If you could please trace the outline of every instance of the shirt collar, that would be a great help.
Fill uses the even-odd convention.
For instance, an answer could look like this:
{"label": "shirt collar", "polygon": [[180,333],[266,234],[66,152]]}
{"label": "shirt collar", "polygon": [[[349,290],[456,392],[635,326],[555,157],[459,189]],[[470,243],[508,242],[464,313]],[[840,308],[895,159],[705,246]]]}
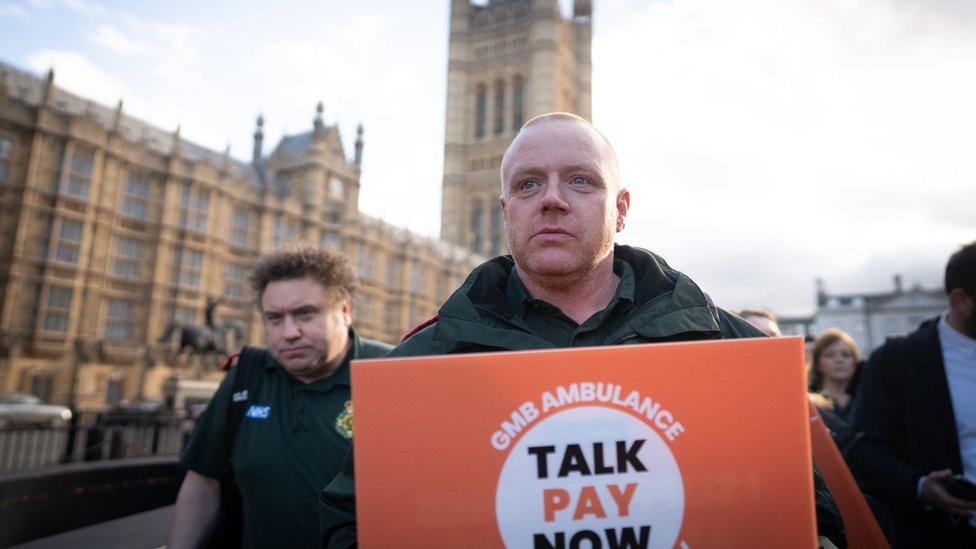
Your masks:
{"label": "shirt collar", "polygon": [[[619,279],[615,294],[608,304],[608,308],[613,306],[622,299],[634,302],[636,285],[635,274],[630,264],[616,257],[613,261],[613,272]],[[517,269],[513,268],[509,277],[506,290],[506,300],[516,316],[520,317],[524,315],[526,304],[537,300],[530,293],[518,275]]]}
{"label": "shirt collar", "polygon": [[965,354],[972,357],[976,357],[976,339],[971,338],[957,330],[948,323],[947,318],[948,310],[941,315],[937,326],[939,338],[943,345],[949,345],[956,348]]}

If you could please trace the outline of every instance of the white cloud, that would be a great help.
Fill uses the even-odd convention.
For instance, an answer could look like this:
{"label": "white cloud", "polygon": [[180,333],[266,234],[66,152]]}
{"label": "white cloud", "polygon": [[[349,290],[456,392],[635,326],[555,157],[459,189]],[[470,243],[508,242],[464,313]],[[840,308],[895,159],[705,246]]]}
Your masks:
{"label": "white cloud", "polygon": [[32,8],[37,10],[48,11],[58,7],[62,7],[77,13],[89,15],[106,15],[110,11],[104,6],[97,2],[85,0],[27,0],[26,4]]}
{"label": "white cloud", "polygon": [[196,31],[186,24],[175,24],[153,21],[145,21],[128,14],[121,14],[117,19],[123,28],[111,23],[100,23],[88,36],[89,40],[117,55],[142,59],[147,74],[154,79],[155,89],[171,90],[178,96],[188,87],[199,87],[208,86],[200,65],[200,53],[195,40]]}
{"label": "white cloud", "polygon": [[61,4],[67,8],[78,13],[93,15],[103,15],[108,13],[107,9],[99,3],[82,0],[61,0]]}
{"label": "white cloud", "polygon": [[106,48],[115,53],[123,55],[135,55],[144,52],[143,45],[135,40],[131,39],[123,33],[115,26],[109,23],[102,23],[95,28],[90,34],[90,39],[97,44]]}
{"label": "white cloud", "polygon": [[58,50],[42,50],[29,56],[26,61],[28,67],[40,73],[44,72],[53,67],[55,71],[55,79],[57,86],[61,87],[81,96],[109,105],[113,104],[119,99],[129,95],[129,89],[122,81],[112,74],[98,67],[81,54],[75,52]]}
{"label": "white cloud", "polygon": [[122,23],[123,29],[111,23],[103,22],[88,34],[88,38],[93,42],[117,54],[128,55],[145,55],[158,64],[176,64],[188,66],[197,64],[200,59],[200,53],[195,41],[196,31],[186,24],[175,24],[153,21],[147,22],[128,14],[123,14],[117,19]]}
{"label": "white cloud", "polygon": [[152,22],[150,26],[155,36],[155,40],[152,48],[157,55],[163,55],[177,58],[186,63],[196,63],[199,59],[199,51],[195,44],[194,36],[195,32],[188,24],[174,24],[162,22]]}
{"label": "white cloud", "polygon": [[371,48],[375,46],[381,35],[385,24],[384,18],[379,12],[356,16],[335,30],[336,38],[332,43],[338,45],[343,45],[350,49]]}
{"label": "white cloud", "polygon": [[21,19],[30,19],[30,14],[20,6],[16,4],[6,3],[0,3],[0,17],[5,17]]}
{"label": "white cloud", "polygon": [[52,8],[54,4],[51,0],[27,0],[27,4],[33,8],[43,10],[48,10]]}
{"label": "white cloud", "polygon": [[[897,257],[907,271],[919,257],[928,260],[931,271],[937,274],[951,249],[976,230],[970,207],[959,207],[961,196],[976,196],[971,159],[971,128],[976,126],[976,110],[970,107],[976,91],[976,77],[968,67],[976,51],[976,33],[946,35],[942,18],[919,27],[916,10],[906,11],[885,0],[846,2],[758,0],[750,3],[702,2],[657,3],[642,6],[638,15],[597,14],[613,21],[613,29],[595,30],[594,74],[595,121],[616,144],[626,182],[635,196],[625,240],[657,249],[668,248],[693,276],[711,281],[713,294],[745,307],[750,296],[776,295],[770,305],[791,311],[812,306],[812,291],[796,293],[796,276],[809,288],[815,275],[842,279],[873,257]],[[892,272],[874,272],[879,286],[888,287]],[[734,271],[742,264],[750,266],[737,276]]]}
{"label": "white cloud", "polygon": [[[259,89],[249,91],[265,103],[277,106],[273,112],[265,112],[268,149],[275,144],[269,139],[279,128],[289,133],[308,131],[311,127],[313,107],[320,98],[324,101],[327,122],[339,116],[346,144],[351,145],[356,123],[363,122],[366,129],[362,179],[361,208],[368,213],[431,236],[439,232],[439,198],[442,164],[443,76],[440,65],[427,60],[406,59],[411,53],[391,51],[390,43],[381,41],[396,23],[379,14],[368,13],[338,24],[324,25],[303,36],[261,44],[248,66],[253,73],[261,75]],[[299,120],[300,126],[281,127],[277,120]],[[353,150],[347,145],[346,153],[351,156]],[[408,209],[397,205],[412,204]]]}

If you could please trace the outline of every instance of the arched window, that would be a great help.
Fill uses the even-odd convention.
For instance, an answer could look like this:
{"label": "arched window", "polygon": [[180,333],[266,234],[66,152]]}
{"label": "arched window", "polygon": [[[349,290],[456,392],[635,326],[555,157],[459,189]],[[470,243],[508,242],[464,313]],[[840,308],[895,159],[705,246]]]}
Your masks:
{"label": "arched window", "polygon": [[505,83],[501,80],[497,80],[495,83],[494,119],[494,133],[499,134],[503,132],[504,126],[505,94]]}
{"label": "arched window", "polygon": [[524,78],[520,75],[516,75],[513,81],[513,100],[512,123],[512,128],[516,131],[521,127],[524,122],[524,105],[525,85]]}
{"label": "arched window", "polygon": [[482,230],[482,220],[483,214],[481,201],[476,198],[472,203],[470,222],[470,230],[473,236],[473,240],[472,242],[474,250],[481,253],[483,239]]}
{"label": "arched window", "polygon": [[485,83],[480,83],[477,85],[476,96],[476,109],[475,132],[475,137],[479,138],[485,136],[485,130],[487,110],[487,89]]}

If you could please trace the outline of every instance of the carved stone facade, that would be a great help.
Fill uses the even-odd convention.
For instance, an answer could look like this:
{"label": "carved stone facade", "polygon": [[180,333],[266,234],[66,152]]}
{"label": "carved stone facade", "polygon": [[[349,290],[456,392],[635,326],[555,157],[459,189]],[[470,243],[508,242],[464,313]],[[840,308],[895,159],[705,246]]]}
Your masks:
{"label": "carved stone facade", "polygon": [[504,151],[522,124],[531,117],[550,111],[568,111],[589,119],[591,114],[591,1],[575,0],[573,16],[563,17],[557,0],[491,0],[486,4],[474,4],[469,0],[453,0],[451,8],[441,238],[484,255],[507,253],[502,216],[497,202],[500,192],[499,168]]}
{"label": "carved stone facade", "polygon": [[264,155],[262,121],[259,117],[250,164],[185,141],[178,131],[168,132],[125,115],[121,104],[111,109],[56,88],[53,72],[45,80],[0,63],[0,392],[33,392],[53,403],[74,403],[81,408],[98,409],[119,399],[158,398],[164,380],[173,375],[192,377],[220,375],[174,353],[160,338],[172,322],[202,324],[207,298],[220,298],[217,321],[242,329],[245,342],[262,343],[262,325],[245,277],[259,253],[298,241],[336,245],[350,257],[362,280],[363,291],[355,304],[355,323],[361,335],[392,342],[415,324],[430,316],[482,258],[461,248],[414,234],[361,214],[358,208],[363,129],[359,128],[352,159],[347,159],[337,127],[325,124],[320,104],[309,132],[283,137],[270,154]]}

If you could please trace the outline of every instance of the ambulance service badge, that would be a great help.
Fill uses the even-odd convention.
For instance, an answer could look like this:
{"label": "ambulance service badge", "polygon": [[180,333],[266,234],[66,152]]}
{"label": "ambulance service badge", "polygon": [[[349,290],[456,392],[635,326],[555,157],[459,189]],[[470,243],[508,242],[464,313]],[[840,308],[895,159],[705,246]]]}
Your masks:
{"label": "ambulance service badge", "polygon": [[347,439],[351,439],[353,436],[353,407],[351,401],[347,401],[344,406],[344,408],[336,418],[335,425],[337,432]]}

